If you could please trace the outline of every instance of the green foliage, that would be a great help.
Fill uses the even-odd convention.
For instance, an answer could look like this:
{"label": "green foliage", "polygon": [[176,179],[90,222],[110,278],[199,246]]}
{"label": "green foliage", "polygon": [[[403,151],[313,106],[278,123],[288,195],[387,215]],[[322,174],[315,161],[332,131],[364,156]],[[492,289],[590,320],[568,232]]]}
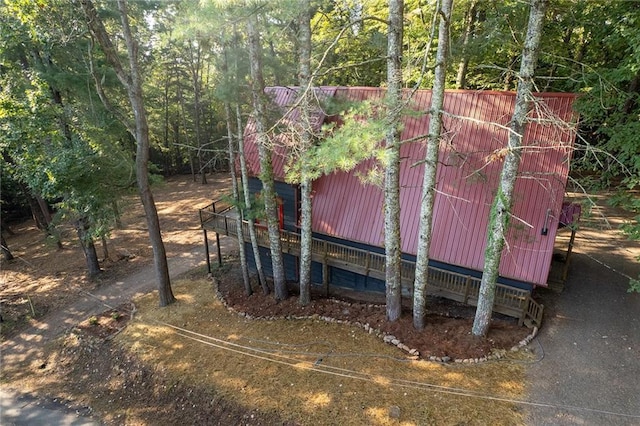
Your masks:
{"label": "green foliage", "polygon": [[347,109],[340,115],[342,120],[341,124],[335,122],[324,125],[321,132],[323,136],[319,143],[310,148],[303,158],[290,162],[286,171],[288,182],[299,182],[304,171],[308,180],[312,180],[335,171],[342,171],[349,172],[365,160],[373,158],[383,162],[385,157],[385,151],[381,144],[385,134],[386,128],[384,117],[380,115],[380,107],[370,102],[363,102],[356,104],[346,104]]}
{"label": "green foliage", "polygon": [[92,85],[83,84],[80,75],[87,72],[86,64],[81,61],[81,53],[86,51],[85,41],[75,33],[64,33],[65,25],[79,25],[72,12],[58,3],[56,8],[18,8],[31,2],[4,2],[2,19],[11,26],[11,32],[3,33],[0,48],[4,52],[0,82],[0,148],[2,152],[3,170],[17,182],[22,182],[30,191],[55,204],[58,212],[56,221],[85,218],[91,226],[88,238],[105,235],[109,230],[114,217],[111,205],[131,188],[134,180],[131,153],[127,152],[120,139],[124,134],[121,126],[113,126],[114,120],[108,116],[100,104],[91,102],[98,96],[91,92]]}
{"label": "green foliage", "polygon": [[223,201],[234,207],[239,211],[242,211],[243,217],[246,220],[264,220],[266,217],[264,201],[259,193],[253,194],[251,197],[251,208],[247,208],[244,195],[242,188],[238,188],[239,192],[238,199],[236,199],[230,195],[224,196]]}
{"label": "green foliage", "polygon": [[329,1],[320,3],[318,10],[312,20],[312,44],[320,56],[326,54],[323,66],[323,72],[318,75],[317,85],[372,86],[381,86],[386,80],[386,22],[386,1],[380,0],[375,0],[363,2],[349,0],[337,2]]}

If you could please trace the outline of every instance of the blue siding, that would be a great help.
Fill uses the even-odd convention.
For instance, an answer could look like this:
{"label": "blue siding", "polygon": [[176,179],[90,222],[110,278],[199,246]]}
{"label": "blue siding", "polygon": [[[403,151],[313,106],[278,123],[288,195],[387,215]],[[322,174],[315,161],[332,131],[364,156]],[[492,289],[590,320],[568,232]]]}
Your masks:
{"label": "blue siding", "polygon": [[[385,292],[385,281],[330,266],[328,268],[330,285],[361,291],[380,292]],[[321,239],[381,254],[385,253],[384,248],[356,242],[352,242],[321,234],[314,234],[314,238]],[[474,270],[441,262],[430,260],[430,266],[478,278],[482,276],[481,271]],[[294,282],[298,282],[298,264],[297,257],[289,254],[283,254],[286,279]],[[268,248],[261,247],[260,252],[266,276],[273,277],[270,253]],[[311,280],[314,285],[322,285],[323,280],[322,273],[322,263],[312,262]],[[498,283],[532,291],[531,284],[502,277],[498,278]],[[255,265],[251,245],[246,243],[247,259],[251,270],[255,272]],[[415,261],[415,255],[403,254],[402,258],[406,260]]]}
{"label": "blue siding", "polygon": [[[385,285],[384,281],[350,272],[339,270],[340,271],[336,276],[334,281],[334,274],[330,272],[330,284],[369,291],[385,291]],[[380,254],[384,254],[384,248],[363,243],[349,241],[323,234],[314,233],[313,237],[316,238]],[[481,278],[483,272],[467,268],[429,259],[429,266],[478,278]],[[502,277],[498,277],[498,283],[522,289],[533,290],[533,286],[529,283],[524,282]],[[403,253],[402,259],[415,262],[416,256],[411,254]],[[349,279],[346,274],[352,274],[353,283],[348,284]],[[354,276],[366,278],[366,282],[364,284],[359,281],[361,279]],[[338,268],[329,268],[333,270]]]}
{"label": "blue siding", "polygon": [[347,288],[348,288],[360,291],[385,292],[385,282],[381,280],[333,267],[329,267],[330,285]]}
{"label": "blue siding", "polygon": [[[298,274],[297,257],[289,254],[283,254],[283,259],[285,271],[285,278],[287,281],[296,282],[298,281]],[[265,247],[260,247],[259,250],[262,263],[265,275],[269,277],[273,277],[273,271],[270,253],[269,249]],[[249,270],[252,272],[256,272],[255,262],[252,248],[250,243],[245,243],[245,248]]]}
{"label": "blue siding", "polygon": [[[298,232],[298,197],[299,191],[297,186],[291,185],[283,182],[275,181],[275,189],[277,196],[281,198],[283,202],[284,224],[284,229],[294,232]],[[249,191],[252,194],[262,191],[262,183],[258,178],[252,177],[249,180]]]}

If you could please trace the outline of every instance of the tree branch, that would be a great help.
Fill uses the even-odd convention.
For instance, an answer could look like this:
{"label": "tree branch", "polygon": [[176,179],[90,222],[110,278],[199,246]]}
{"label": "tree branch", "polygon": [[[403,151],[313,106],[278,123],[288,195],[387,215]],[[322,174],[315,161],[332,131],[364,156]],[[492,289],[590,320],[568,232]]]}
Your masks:
{"label": "tree branch", "polygon": [[89,67],[90,73],[94,81],[96,91],[105,108],[119,120],[126,128],[131,135],[135,137],[135,126],[125,114],[111,103],[107,97],[101,80],[96,73],[94,65],[92,52],[94,41],[92,36],[88,50]]}
{"label": "tree branch", "polygon": [[84,12],[89,30],[93,37],[97,40],[103,51],[109,63],[111,64],[119,79],[128,91],[131,85],[131,77],[125,70],[121,62],[116,49],[113,45],[110,37],[101,19],[99,19],[96,8],[91,0],[79,0]]}

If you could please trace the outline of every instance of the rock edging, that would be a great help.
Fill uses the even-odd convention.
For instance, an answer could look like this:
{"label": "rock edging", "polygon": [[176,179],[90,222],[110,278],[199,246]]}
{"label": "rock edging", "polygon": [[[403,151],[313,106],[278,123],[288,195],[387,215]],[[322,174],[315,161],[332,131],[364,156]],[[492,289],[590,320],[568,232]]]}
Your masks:
{"label": "rock edging", "polygon": [[[343,324],[360,327],[369,334],[372,334],[381,339],[386,343],[394,346],[408,354],[411,359],[440,363],[475,364],[491,361],[496,361],[503,358],[509,353],[517,352],[526,346],[534,339],[538,332],[538,327],[534,326],[532,332],[518,343],[508,350],[504,349],[495,350],[491,354],[477,358],[452,358],[448,356],[420,356],[419,350],[410,348],[394,336],[383,332],[367,323],[355,322],[351,322],[317,314],[307,315],[292,315],[261,317],[255,317],[245,312],[241,312],[230,306],[218,288],[218,282],[216,278],[212,277],[216,296],[227,310],[250,320],[265,320],[270,321],[282,319],[291,320],[319,320],[330,323]],[[351,306],[350,303],[333,299],[329,299],[334,303],[342,304],[346,306]],[[379,305],[369,304],[368,308],[379,307]]]}

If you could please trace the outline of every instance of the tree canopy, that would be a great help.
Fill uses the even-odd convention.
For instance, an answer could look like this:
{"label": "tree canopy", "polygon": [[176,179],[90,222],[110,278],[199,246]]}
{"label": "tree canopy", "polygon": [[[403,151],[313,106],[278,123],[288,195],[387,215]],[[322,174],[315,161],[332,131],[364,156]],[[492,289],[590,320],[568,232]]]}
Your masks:
{"label": "tree canopy", "polygon": [[[5,0],[0,6],[0,145],[4,175],[69,212],[89,215],[97,236],[108,228],[105,207],[132,185],[135,144],[129,133],[133,116],[127,106],[127,95],[103,54],[94,47],[81,10],[75,3],[46,0]],[[298,85],[300,38],[297,1],[272,2],[253,0],[191,2],[178,1],[129,3],[131,22],[139,39],[139,64],[149,124],[150,169],[166,175],[185,171],[204,181],[208,171],[228,167],[225,101],[237,102],[239,118],[245,120],[251,110],[247,18],[257,19],[263,51],[262,75],[265,85]],[[591,184],[621,183],[622,194],[614,200],[638,210],[637,199],[629,196],[640,183],[640,119],[640,9],[636,2],[558,0],[548,6],[533,91],[579,92],[580,137],[572,169]],[[447,88],[515,90],[529,7],[522,1],[459,0],[453,4],[449,40],[438,40],[436,2],[403,1],[402,83],[404,87],[431,88],[436,73],[433,58],[439,43],[450,43],[445,82]],[[387,86],[388,3],[384,0],[311,0],[311,44],[309,78],[313,85]],[[326,169],[347,168],[364,156],[350,153],[360,147],[340,146],[346,151],[340,156],[329,144],[310,147],[307,158],[327,157]],[[107,1],[95,1],[101,17],[110,32],[119,26],[118,9]],[[626,225],[628,235],[638,237],[640,226],[637,221]],[[370,134],[378,141],[381,129],[374,127]],[[227,67],[221,58],[223,50],[230,60]],[[3,199],[21,191],[3,192]],[[342,132],[363,130],[344,126]],[[384,156],[370,149],[368,156]],[[310,173],[324,173],[319,165]]]}

